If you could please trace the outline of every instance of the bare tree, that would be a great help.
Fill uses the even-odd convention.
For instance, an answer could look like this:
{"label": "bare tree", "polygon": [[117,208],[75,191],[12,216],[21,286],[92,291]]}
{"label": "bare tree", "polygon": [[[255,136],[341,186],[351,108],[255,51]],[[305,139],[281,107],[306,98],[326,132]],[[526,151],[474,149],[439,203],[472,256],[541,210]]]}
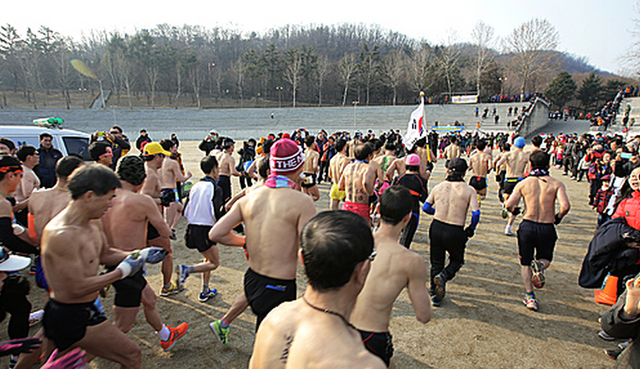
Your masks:
{"label": "bare tree", "polygon": [[292,85],[292,95],[293,107],[296,108],[296,95],[299,83],[302,76],[303,70],[303,60],[302,56],[297,49],[289,49],[285,54],[285,64],[284,77],[287,82]]}
{"label": "bare tree", "polygon": [[554,53],[549,52],[556,49],[558,42],[558,34],[555,28],[550,22],[545,19],[534,18],[514,29],[503,41],[503,46],[506,52],[511,53],[511,68],[521,79],[520,100],[523,101],[526,87],[528,82],[544,71],[548,70]]}
{"label": "bare tree", "polygon": [[400,85],[405,68],[405,64],[404,60],[400,51],[396,50],[392,50],[382,61],[382,72],[384,77],[383,81],[388,87],[392,89],[393,93],[392,103],[396,106],[397,94],[398,86]]}
{"label": "bare tree", "polygon": [[345,106],[347,98],[348,90],[353,79],[357,69],[357,65],[355,56],[351,53],[346,53],[339,63],[338,70],[338,75],[340,84],[344,85],[344,89],[343,96],[342,106]]}
{"label": "bare tree", "polygon": [[322,89],[328,75],[330,71],[330,63],[327,56],[318,57],[317,66],[313,73],[313,78],[316,89],[317,87],[318,99],[318,106],[322,106]]}
{"label": "bare tree", "polygon": [[360,75],[362,79],[362,84],[364,85],[366,93],[366,105],[369,105],[370,99],[370,91],[378,72],[378,67],[380,60],[380,55],[379,46],[377,45],[370,49],[366,43],[363,43],[362,50],[359,55],[360,64],[358,64]]}
{"label": "bare tree", "polygon": [[640,76],[640,17],[640,1],[634,5],[634,11],[636,16],[633,20],[634,26],[630,31],[631,35],[635,40],[632,45],[625,50],[624,54],[618,57],[618,61],[622,66],[621,74],[632,78]]}
{"label": "bare tree", "polygon": [[434,49],[436,58],[436,63],[446,80],[448,93],[450,99],[453,92],[452,83],[452,75],[456,67],[460,57],[461,52],[459,44],[457,42],[455,33],[451,33],[447,38],[447,41],[441,46],[439,46]]}
{"label": "bare tree", "polygon": [[493,41],[494,35],[494,28],[481,21],[479,21],[474,28],[472,32],[472,39],[476,47],[477,55],[476,71],[475,75],[476,81],[476,90],[479,97],[481,94],[481,77],[486,67],[493,59],[492,54],[490,51],[490,47]]}
{"label": "bare tree", "polygon": [[246,71],[246,66],[241,56],[234,64],[232,68],[234,73],[236,77],[236,85],[240,99],[240,103],[242,107],[243,102],[244,80],[245,75]]}
{"label": "bare tree", "polygon": [[433,65],[434,55],[433,51],[430,45],[425,42],[420,47],[420,48],[412,53],[408,63],[409,66],[408,71],[408,78],[413,91],[418,92],[427,90],[432,83],[428,78],[429,72]]}

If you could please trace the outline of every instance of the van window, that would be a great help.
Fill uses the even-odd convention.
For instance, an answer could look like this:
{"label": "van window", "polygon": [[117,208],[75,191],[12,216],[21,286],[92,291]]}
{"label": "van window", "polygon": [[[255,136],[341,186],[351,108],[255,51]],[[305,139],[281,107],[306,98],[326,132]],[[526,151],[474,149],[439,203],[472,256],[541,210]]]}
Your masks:
{"label": "van window", "polygon": [[92,160],[89,154],[88,149],[89,143],[88,138],[78,137],[62,137],[65,146],[68,154],[76,154],[80,156],[85,160]]}

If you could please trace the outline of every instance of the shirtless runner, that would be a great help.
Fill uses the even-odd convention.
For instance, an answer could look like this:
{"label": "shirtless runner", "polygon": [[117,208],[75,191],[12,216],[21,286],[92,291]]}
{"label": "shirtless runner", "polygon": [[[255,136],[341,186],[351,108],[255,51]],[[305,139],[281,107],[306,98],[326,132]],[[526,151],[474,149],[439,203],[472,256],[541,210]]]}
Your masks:
{"label": "shirtless runner", "polygon": [[[161,189],[158,172],[162,165],[166,157],[170,156],[171,152],[166,151],[157,141],[146,144],[143,150],[141,156],[145,162],[145,168],[146,178],[139,192],[146,195],[150,196],[158,208],[162,213],[161,198]],[[172,282],[173,264],[173,260],[170,241],[169,237],[164,237],[150,224],[148,224],[147,237],[147,244],[153,246],[161,247],[170,252],[162,263],[163,285],[161,288],[160,296],[168,296],[179,292],[180,291],[176,283]]]}
{"label": "shirtless runner", "polygon": [[377,254],[376,258],[371,264],[371,268],[363,289],[359,296],[351,317],[351,323],[358,328],[367,349],[382,359],[388,367],[394,368],[392,336],[389,332],[389,325],[394,302],[402,290],[406,287],[418,321],[425,324],[431,319],[432,313],[429,295],[426,285],[428,275],[425,263],[421,256],[398,243],[399,235],[410,221],[413,204],[413,200],[409,190],[401,186],[391,186],[382,195],[380,203],[381,226],[374,235]]}
{"label": "shirtless runner", "polygon": [[[528,165],[529,155],[523,151],[526,142],[523,137],[517,137],[514,141],[514,150],[503,155],[496,165],[496,167],[500,167],[502,164],[506,164],[506,177],[504,180],[503,195],[506,203],[517,185],[523,178]],[[516,216],[520,213],[520,207],[515,207],[512,212],[507,212],[506,207],[503,207],[502,214],[502,218],[510,217],[503,233],[508,236],[514,236],[511,230],[511,228]]]}
{"label": "shirtless runner", "polygon": [[373,191],[375,178],[375,168],[368,163],[372,156],[372,150],[370,145],[364,144],[359,144],[354,148],[355,160],[346,166],[338,184],[339,190],[344,190],[346,195],[342,210],[348,210],[360,215],[369,221],[369,197],[373,195]]}
{"label": "shirtless runner", "polygon": [[258,331],[249,365],[249,369],[276,369],[309,367],[322,368],[385,368],[383,362],[365,349],[361,336],[349,320],[357,298],[364,285],[376,252],[369,224],[360,217],[350,212],[332,211],[320,213],[305,226],[301,236],[299,256],[306,273],[309,284],[303,297],[295,301],[285,303],[273,310]]}
{"label": "shirtless runner", "polygon": [[[120,182],[112,169],[98,164],[84,165],[71,175],[68,186],[73,199],[66,208],[48,223],[43,232],[42,243],[42,264],[51,289],[50,298],[45,308],[43,323],[45,338],[45,356],[55,348],[59,349],[61,355],[76,347],[81,347],[91,354],[119,363],[122,368],[141,368],[141,349],[104,316],[104,312],[94,304],[101,288],[135,273],[143,267],[146,259],[143,255],[129,254],[110,248],[100,222],[96,222],[109,208]],[[100,264],[118,265],[115,270],[97,276]]]}
{"label": "shirtless runner", "polygon": [[[271,175],[262,187],[252,191],[234,204],[230,211],[217,222],[209,233],[210,240],[227,246],[246,247],[249,258],[249,268],[245,274],[244,283],[245,296],[257,317],[256,330],[270,311],[284,301],[293,301],[296,297],[296,274],[297,262],[296,255],[299,242],[299,236],[303,226],[315,215],[315,205],[310,197],[293,189],[300,185],[303,160],[302,149],[290,139],[280,139],[270,149],[270,167]],[[243,220],[246,226],[246,237],[239,236],[230,231]]]}
{"label": "shirtless runner", "polygon": [[[432,305],[439,306],[446,293],[445,283],[452,280],[464,263],[464,254],[467,240],[473,236],[480,217],[480,212],[475,190],[464,182],[463,178],[468,168],[464,159],[454,158],[448,163],[446,180],[433,188],[423,207],[425,212],[434,216],[429,232],[430,243],[431,281]],[[469,207],[472,212],[471,224],[466,228],[464,228]],[[449,264],[445,267],[445,253],[449,253]]]}
{"label": "shirtless runner", "polygon": [[[137,156],[124,156],[117,162],[116,173],[121,181],[122,187],[115,190],[115,197],[112,201],[112,205],[102,218],[104,229],[109,247],[128,252],[145,249],[147,245],[147,223],[151,224],[161,236],[166,237],[170,236],[170,231],[153,200],[147,195],[137,193],[143,184],[146,175],[143,159]],[[114,323],[122,332],[127,333],[131,330],[142,302],[146,320],[153,328],[160,338],[160,345],[166,351],[172,348],[176,341],[187,333],[188,323],[182,323],[174,328],[163,324],[156,306],[157,297],[144,277],[143,269],[113,284],[115,291],[114,306]],[[107,266],[107,270],[113,270],[116,266]]]}
{"label": "shirtless runner", "polygon": [[305,137],[305,144],[307,148],[305,151],[305,161],[303,165],[303,175],[304,179],[301,184],[302,192],[311,196],[314,202],[319,200],[320,194],[317,184],[317,177],[318,165],[320,156],[316,149],[317,144],[316,144],[314,135],[309,135]]}
{"label": "shirtless runner", "polygon": [[[533,288],[542,288],[545,283],[544,270],[548,268],[552,260],[557,235],[554,224],[559,224],[563,217],[570,211],[570,203],[563,183],[549,176],[549,155],[542,151],[535,151],[530,155],[531,171],[528,177],[517,184],[510,198],[505,204],[506,208],[511,212],[524,197],[526,211],[517,233],[522,279],[527,293],[523,301],[527,308],[536,311],[538,310],[538,303]],[[560,206],[560,211],[555,214],[555,205],[556,199]]]}
{"label": "shirtless runner", "polygon": [[329,171],[329,176],[332,182],[330,197],[331,199],[330,210],[340,210],[340,202],[344,200],[346,196],[344,190],[340,190],[338,186],[340,180],[343,174],[345,168],[350,161],[346,154],[347,149],[345,140],[341,138],[335,142],[335,147],[337,154],[330,160]]}
{"label": "shirtless runner", "polygon": [[15,194],[16,206],[13,207],[16,219],[22,226],[28,226],[28,212],[27,208],[31,195],[39,188],[41,184],[40,180],[33,169],[39,163],[39,156],[35,147],[28,145],[23,145],[17,150],[16,155],[21,162],[24,171],[22,179]]}
{"label": "shirtless runner", "polygon": [[453,135],[451,136],[450,137],[450,142],[448,146],[444,149],[444,158],[446,159],[445,166],[447,166],[447,163],[451,160],[455,158],[459,158],[461,156],[461,152],[460,148],[457,143],[458,139],[457,136]]}
{"label": "shirtless runner", "polygon": [[[186,175],[181,174],[180,167],[177,161],[169,158],[165,158],[158,172],[161,189],[161,196],[162,204],[165,208],[165,220],[171,231],[171,239],[177,240],[175,229],[182,215],[183,206],[178,195],[176,179],[179,183],[183,183],[192,177],[192,173],[187,170]],[[168,139],[162,139],[160,144],[164,150],[174,155],[177,154],[178,148],[172,140]]]}
{"label": "shirtless runner", "polygon": [[223,150],[219,152],[215,155],[219,165],[219,174],[218,185],[222,188],[225,203],[231,199],[231,183],[230,176],[241,176],[241,173],[236,170],[236,163],[233,154],[235,146],[235,141],[230,138],[226,138],[223,142]]}
{"label": "shirtless runner", "polygon": [[479,140],[476,145],[477,152],[469,159],[469,165],[473,175],[468,184],[475,189],[478,195],[479,203],[486,198],[487,190],[487,176],[491,167],[491,157],[485,153],[485,149],[487,145],[485,140]]}

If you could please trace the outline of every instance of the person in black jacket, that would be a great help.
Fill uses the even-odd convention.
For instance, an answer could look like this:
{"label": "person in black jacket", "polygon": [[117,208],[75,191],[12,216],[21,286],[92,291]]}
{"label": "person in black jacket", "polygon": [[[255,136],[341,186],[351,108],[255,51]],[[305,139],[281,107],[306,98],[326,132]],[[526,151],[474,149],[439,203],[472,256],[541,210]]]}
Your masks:
{"label": "person in black jacket", "polygon": [[142,129],[141,128],[139,137],[136,140],[136,148],[140,151],[142,151],[143,144],[145,144],[153,141],[149,136],[146,130],[147,129]]}
{"label": "person in black jacket", "polygon": [[216,147],[218,138],[219,138],[217,131],[213,130],[211,130],[207,136],[202,140],[198,147],[200,150],[205,152],[205,156],[208,156],[212,150],[213,151]]}
{"label": "person in black jacket", "polygon": [[51,134],[45,132],[39,135],[40,145],[38,152],[39,154],[39,162],[35,169],[36,173],[40,179],[42,187],[47,188],[51,188],[56,185],[57,178],[55,172],[55,168],[58,160],[62,158],[63,154],[52,146],[52,140],[53,138]]}
{"label": "person in black jacket", "polygon": [[406,172],[393,180],[393,185],[402,185],[409,190],[413,198],[412,214],[411,219],[400,235],[399,243],[409,249],[412,241],[418,226],[419,220],[419,216],[420,202],[424,202],[428,197],[427,183],[426,179],[422,178],[419,173],[420,165],[420,159],[418,155],[414,154],[410,154],[405,158]]}

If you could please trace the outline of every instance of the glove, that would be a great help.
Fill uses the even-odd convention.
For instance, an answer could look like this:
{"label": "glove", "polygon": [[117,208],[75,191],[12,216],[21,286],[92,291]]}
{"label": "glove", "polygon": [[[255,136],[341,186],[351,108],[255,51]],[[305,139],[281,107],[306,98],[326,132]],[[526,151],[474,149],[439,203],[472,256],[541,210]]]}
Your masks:
{"label": "glove", "polygon": [[470,227],[467,227],[464,231],[468,238],[472,238],[475,234],[475,230]]}
{"label": "glove", "polygon": [[512,211],[512,215],[515,216],[519,215],[521,213],[522,209],[521,207],[514,207],[514,210]]}
{"label": "glove", "polygon": [[0,356],[13,355],[17,355],[23,353],[30,353],[34,350],[39,348],[42,343],[40,339],[36,338],[24,338],[16,339],[8,341],[0,342]]}
{"label": "glove", "polygon": [[556,215],[555,213],[554,219],[555,217],[554,224],[556,225],[560,224],[562,220],[562,216],[561,218],[558,213]]}
{"label": "glove", "polygon": [[121,279],[123,279],[138,272],[143,266],[146,260],[142,257],[138,257],[137,253],[132,253],[123,260],[116,268],[121,270],[123,275],[122,275]]}
{"label": "glove", "polygon": [[88,363],[84,360],[85,352],[78,348],[77,348],[60,358],[55,359],[58,353],[58,349],[54,350],[45,365],[40,368],[42,369],[77,369],[84,368]]}
{"label": "glove", "polygon": [[149,247],[141,250],[137,250],[132,253],[136,258],[142,258],[145,263],[156,264],[164,260],[164,258],[168,255],[168,251],[158,247]]}

